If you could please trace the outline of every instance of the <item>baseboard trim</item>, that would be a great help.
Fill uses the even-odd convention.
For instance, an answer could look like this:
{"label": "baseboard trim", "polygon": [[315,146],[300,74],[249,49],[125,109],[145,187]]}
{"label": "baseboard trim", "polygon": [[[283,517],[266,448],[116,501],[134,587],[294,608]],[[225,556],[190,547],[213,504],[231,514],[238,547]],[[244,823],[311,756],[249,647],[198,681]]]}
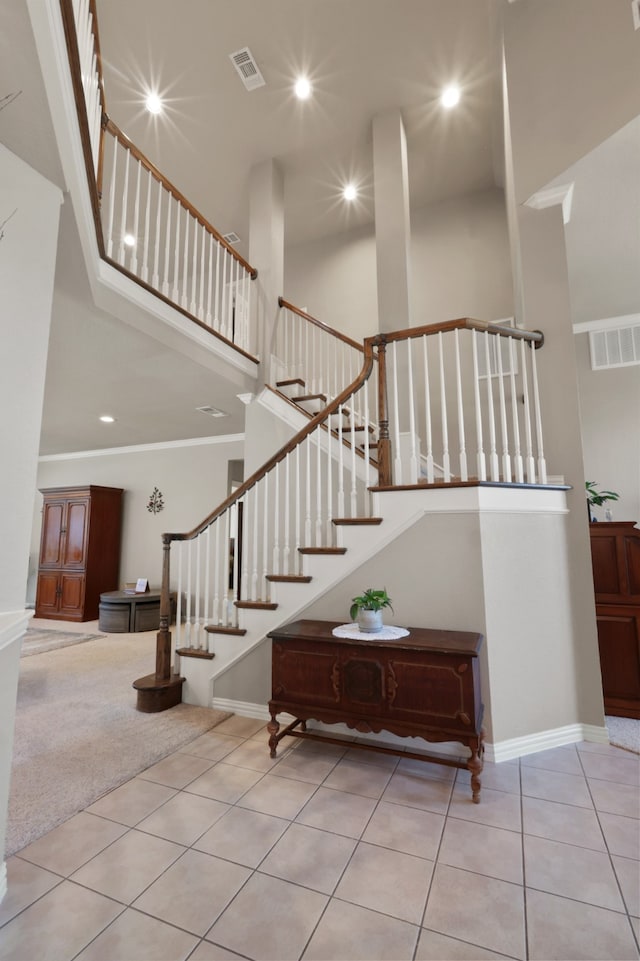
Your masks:
{"label": "baseboard trim", "polygon": [[517,738],[510,739],[486,745],[486,759],[498,763],[557,747],[565,746],[583,741],[603,743],[609,743],[609,736],[606,726],[600,727],[592,725],[574,724]]}
{"label": "baseboard trim", "polygon": [[6,863],[4,860],[0,866],[0,904],[7,892],[7,868]]}
{"label": "baseboard trim", "polygon": [[[602,743],[609,743],[609,736],[606,726],[575,724],[498,742],[485,744],[485,755],[487,760],[496,763],[511,760],[549,749],[568,745],[583,741]],[[427,742],[420,738],[403,738],[384,731],[379,734],[370,734],[365,737],[379,740],[388,746],[424,748],[427,743],[429,751],[446,754],[459,753],[461,746],[456,742]],[[270,716],[266,705],[213,697],[212,702],[213,708],[261,720],[268,721]],[[310,721],[308,726],[321,728],[327,732],[354,739],[365,736],[343,724],[324,725],[320,722]],[[282,727],[293,719],[288,715],[279,714]]]}

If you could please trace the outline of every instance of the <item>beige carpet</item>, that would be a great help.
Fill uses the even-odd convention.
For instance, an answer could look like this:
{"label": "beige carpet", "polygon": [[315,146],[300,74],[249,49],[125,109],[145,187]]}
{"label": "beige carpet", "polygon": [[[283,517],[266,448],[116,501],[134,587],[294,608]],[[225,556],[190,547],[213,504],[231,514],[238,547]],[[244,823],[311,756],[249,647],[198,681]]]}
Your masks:
{"label": "beige carpet", "polygon": [[80,633],[73,631],[64,631],[48,629],[28,628],[22,641],[20,657],[26,657],[67,646],[71,646],[91,640],[103,638],[105,634],[91,633]]}
{"label": "beige carpet", "polygon": [[611,744],[640,755],[640,720],[628,718],[610,716],[606,716],[605,720],[608,731]]}
{"label": "beige carpet", "polygon": [[130,778],[222,721],[228,713],[183,704],[159,714],[144,714],[135,710],[136,695],[131,685],[136,678],[154,671],[155,659],[155,633],[113,635],[29,657],[20,662],[12,773],[5,855],[11,855]]}

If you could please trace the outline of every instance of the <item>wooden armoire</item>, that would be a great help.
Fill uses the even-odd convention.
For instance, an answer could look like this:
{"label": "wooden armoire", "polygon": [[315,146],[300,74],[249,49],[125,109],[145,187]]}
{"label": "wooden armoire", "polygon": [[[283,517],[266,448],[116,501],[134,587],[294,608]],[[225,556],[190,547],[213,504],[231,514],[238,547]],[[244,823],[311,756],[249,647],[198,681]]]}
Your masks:
{"label": "wooden armoire", "polygon": [[594,579],[597,625],[605,711],[608,715],[640,718],[640,531],[633,522],[596,522],[590,524],[591,546]]}
{"label": "wooden armoire", "polygon": [[88,485],[87,486],[43,489],[42,527],[35,610],[35,617],[80,621],[97,619],[100,593],[118,589],[123,489]]}

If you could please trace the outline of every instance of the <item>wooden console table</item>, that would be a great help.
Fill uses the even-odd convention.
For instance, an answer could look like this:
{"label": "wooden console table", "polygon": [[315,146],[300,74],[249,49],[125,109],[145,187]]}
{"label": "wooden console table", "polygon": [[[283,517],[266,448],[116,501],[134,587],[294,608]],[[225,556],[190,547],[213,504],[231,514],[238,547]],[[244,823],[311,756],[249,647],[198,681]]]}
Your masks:
{"label": "wooden console table", "polygon": [[[479,803],[484,750],[483,709],[480,690],[479,652],[484,638],[480,634],[409,627],[409,636],[394,640],[376,640],[375,633],[365,639],[338,638],[331,633],[340,622],[299,620],[270,633],[273,643],[272,670],[272,698],[269,703],[270,721],[268,725],[271,756],[275,758],[278,741],[288,735],[345,745],[343,740],[307,730],[306,721],[313,719],[328,724],[343,723],[361,733],[387,731],[403,737],[416,736],[432,742],[458,742],[467,746],[471,752],[468,760],[368,744],[349,743],[352,747],[440,763],[470,770],[473,802]],[[281,731],[277,716],[281,712],[292,714],[295,720]]]}

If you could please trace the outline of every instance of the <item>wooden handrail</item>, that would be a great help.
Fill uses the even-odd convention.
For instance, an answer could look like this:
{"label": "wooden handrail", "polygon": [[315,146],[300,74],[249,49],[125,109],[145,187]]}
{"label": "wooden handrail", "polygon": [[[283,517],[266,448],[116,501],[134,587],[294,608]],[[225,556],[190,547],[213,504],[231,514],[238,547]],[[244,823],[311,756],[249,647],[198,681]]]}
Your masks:
{"label": "wooden handrail", "polygon": [[102,259],[105,255],[105,250],[100,209],[100,200],[96,181],[84,92],[81,77],[81,68],[79,51],[72,0],[60,0],[60,6],[75,103],[78,120],[84,162],[99,254]]}
{"label": "wooden handrail", "polygon": [[122,146],[126,148],[159,183],[204,227],[206,231],[212,234],[215,238],[249,273],[253,281],[258,275],[258,270],[248,263],[196,209],[172,183],[158,169],[126,135],[115,123],[111,118],[106,117],[105,129],[115,137]]}
{"label": "wooden handrail", "polygon": [[166,533],[162,534],[163,542],[192,540],[200,534],[222,514],[245,494],[303,441],[320,424],[339,409],[342,404],[360,388],[370,375],[373,367],[373,344],[365,342],[363,367],[356,379],[329,404],[317,414],[285,445],[277,451],[274,455],[198,525],[193,530],[183,533]]}
{"label": "wooden handrail", "polygon": [[375,346],[384,343],[415,338],[424,335],[430,335],[460,329],[476,330],[508,338],[529,341],[538,349],[544,345],[544,335],[540,330],[530,331],[491,323],[469,318],[460,318],[454,320],[397,331],[391,331],[379,334],[365,340],[365,345],[369,339]]}
{"label": "wooden handrail", "polygon": [[281,295],[278,299],[278,304],[280,308],[285,308],[310,323],[314,325],[352,347],[364,353],[364,346],[346,335],[315,318],[286,300]]}

